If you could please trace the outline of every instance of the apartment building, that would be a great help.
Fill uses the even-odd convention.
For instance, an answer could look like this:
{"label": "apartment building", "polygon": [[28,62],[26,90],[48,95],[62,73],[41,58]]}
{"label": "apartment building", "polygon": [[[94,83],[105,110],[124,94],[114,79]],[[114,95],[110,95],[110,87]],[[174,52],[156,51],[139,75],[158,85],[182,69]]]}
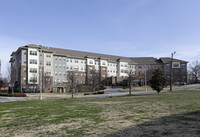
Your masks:
{"label": "apartment building", "polygon": [[[41,83],[39,78],[42,77],[42,85],[44,92],[67,92],[67,85],[68,81],[67,76],[69,72],[75,72],[77,84],[88,84],[88,81],[87,81],[91,74],[90,73],[92,69],[99,73],[101,81],[107,78],[111,78],[111,84],[121,81],[128,76],[127,71],[131,71],[135,74],[146,71],[149,69],[153,69],[160,68],[164,70],[167,78],[168,74],[168,71],[166,66],[171,63],[162,58],[158,59],[153,57],[139,58],[125,57],[109,55],[94,53],[79,51],[70,50],[51,47],[42,46],[38,45],[30,44],[18,48],[18,50],[12,53],[10,61],[12,70],[12,85],[21,90],[24,89],[39,89]],[[175,60],[177,61],[172,63],[179,62],[180,66],[187,70],[187,61]]]}

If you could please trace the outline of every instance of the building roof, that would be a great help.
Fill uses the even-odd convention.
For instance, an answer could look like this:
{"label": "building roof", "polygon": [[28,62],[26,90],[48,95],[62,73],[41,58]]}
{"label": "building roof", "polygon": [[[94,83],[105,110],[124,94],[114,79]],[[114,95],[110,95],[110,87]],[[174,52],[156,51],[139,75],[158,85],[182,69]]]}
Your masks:
{"label": "building roof", "polygon": [[55,48],[53,47],[49,47],[49,50],[53,51],[56,54],[60,54],[68,56],[76,57],[87,58],[85,57],[92,58],[99,58],[107,60],[115,61],[119,60],[124,61],[130,61],[130,58],[126,57],[111,55],[96,53],[87,52],[83,51],[78,51],[66,49]]}
{"label": "building roof", "polygon": [[[171,58],[167,57],[162,57],[159,59],[163,62],[162,63],[166,64],[171,62]],[[173,62],[177,62],[188,63],[187,61],[177,59],[173,58]]]}
{"label": "building roof", "polygon": [[134,57],[136,58],[132,58],[130,59],[138,64],[145,65],[146,64],[157,65],[162,62],[159,62],[157,58],[151,57]]}
{"label": "building roof", "polygon": [[[166,57],[158,59],[153,57],[125,57],[113,55],[110,55],[98,53],[94,53],[90,52],[80,51],[65,49],[58,48],[52,47],[42,46],[40,45],[31,44],[27,45],[20,47],[22,49],[30,47],[35,48],[40,48],[44,51],[47,52],[51,52],[55,54],[56,55],[71,57],[78,58],[92,58],[96,59],[100,58],[101,59],[108,60],[109,62],[113,62],[120,61],[129,62],[131,64],[146,65],[144,64],[154,65],[158,65],[164,63],[169,63],[171,60],[171,58],[168,58]],[[180,61],[186,63],[188,62],[186,61],[175,59],[173,60],[176,61]]]}

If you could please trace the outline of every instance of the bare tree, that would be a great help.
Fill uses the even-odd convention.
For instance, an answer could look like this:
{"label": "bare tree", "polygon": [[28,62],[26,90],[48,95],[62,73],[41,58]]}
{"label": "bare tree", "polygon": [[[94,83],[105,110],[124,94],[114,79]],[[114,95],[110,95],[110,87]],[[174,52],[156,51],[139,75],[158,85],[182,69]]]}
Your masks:
{"label": "bare tree", "polygon": [[77,80],[77,73],[75,71],[71,71],[69,72],[68,70],[67,78],[70,88],[70,90],[72,94],[72,99],[74,96],[74,92],[76,89],[78,83],[76,82]]}
{"label": "bare tree", "polygon": [[0,77],[0,91],[3,86],[4,84],[3,78]]}
{"label": "bare tree", "polygon": [[128,76],[127,78],[128,82],[129,89],[129,93],[131,96],[131,90],[133,82],[133,78],[135,78],[133,76],[135,72],[131,69],[127,69],[129,70],[126,70],[126,72]]}
{"label": "bare tree", "polygon": [[195,77],[195,81],[197,84],[198,80],[199,76],[200,78],[200,62],[199,61],[195,61],[196,62],[192,62],[190,65],[189,63],[189,72]]}
{"label": "bare tree", "polygon": [[44,87],[43,91],[44,90],[46,89],[47,91],[48,89],[51,85],[52,84],[51,77],[48,73],[43,73],[43,81],[44,85],[43,83]]}
{"label": "bare tree", "polygon": [[9,83],[10,81],[11,83],[11,65],[8,63],[6,66],[6,77]]}
{"label": "bare tree", "polygon": [[37,74],[35,72],[32,76],[31,80],[29,81],[32,82],[34,92],[34,94],[36,90],[35,86],[36,88],[37,82]]}
{"label": "bare tree", "polygon": [[3,78],[3,88],[6,89],[4,88],[8,87],[8,82],[7,78]]}
{"label": "bare tree", "polygon": [[17,72],[17,70],[16,65],[12,65],[12,66],[9,64],[7,64],[6,69],[7,67],[6,73],[6,77],[8,81],[8,83],[10,83],[12,87],[11,88],[12,91],[11,91],[13,95],[14,91],[14,86],[16,82]]}
{"label": "bare tree", "polygon": [[91,84],[92,88],[93,86],[93,91],[94,93],[100,84],[100,76],[99,72],[98,72],[95,70],[91,70],[89,75],[88,78],[88,83]]}

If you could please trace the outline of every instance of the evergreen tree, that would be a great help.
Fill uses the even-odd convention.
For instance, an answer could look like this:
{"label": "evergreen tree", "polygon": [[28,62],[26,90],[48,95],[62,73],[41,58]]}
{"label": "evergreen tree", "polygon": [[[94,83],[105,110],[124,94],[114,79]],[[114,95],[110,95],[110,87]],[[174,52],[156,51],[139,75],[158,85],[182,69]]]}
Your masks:
{"label": "evergreen tree", "polygon": [[157,91],[158,95],[160,92],[167,83],[167,81],[165,77],[164,76],[163,71],[159,70],[161,69],[156,69],[154,73],[153,74],[151,81],[150,79],[150,84],[152,89]]}

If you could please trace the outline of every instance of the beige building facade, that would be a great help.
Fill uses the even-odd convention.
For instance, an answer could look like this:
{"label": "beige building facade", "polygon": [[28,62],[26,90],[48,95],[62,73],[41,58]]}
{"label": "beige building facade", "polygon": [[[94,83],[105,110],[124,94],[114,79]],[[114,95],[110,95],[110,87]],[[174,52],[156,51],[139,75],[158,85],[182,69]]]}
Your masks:
{"label": "beige building facade", "polygon": [[[41,83],[40,76],[42,76],[42,86],[43,92],[55,92],[62,93],[67,92],[67,85],[68,81],[67,76],[69,72],[75,72],[77,84],[88,84],[88,79],[90,75],[91,70],[94,70],[99,73],[101,81],[107,78],[111,78],[111,84],[115,84],[117,82],[127,78],[127,71],[131,70],[135,74],[146,71],[149,69],[154,69],[159,68],[165,71],[167,71],[165,68],[167,65],[166,61],[165,63],[160,59],[155,58],[151,57],[139,58],[125,57],[109,55],[94,53],[78,51],[49,47],[38,45],[30,44],[18,48],[18,50],[12,53],[10,61],[12,69],[12,76],[11,85],[21,90],[28,90],[39,89]],[[181,63],[178,65],[183,66],[184,63],[187,70],[187,62],[179,60],[175,61]],[[164,74],[167,76],[167,73]]]}

